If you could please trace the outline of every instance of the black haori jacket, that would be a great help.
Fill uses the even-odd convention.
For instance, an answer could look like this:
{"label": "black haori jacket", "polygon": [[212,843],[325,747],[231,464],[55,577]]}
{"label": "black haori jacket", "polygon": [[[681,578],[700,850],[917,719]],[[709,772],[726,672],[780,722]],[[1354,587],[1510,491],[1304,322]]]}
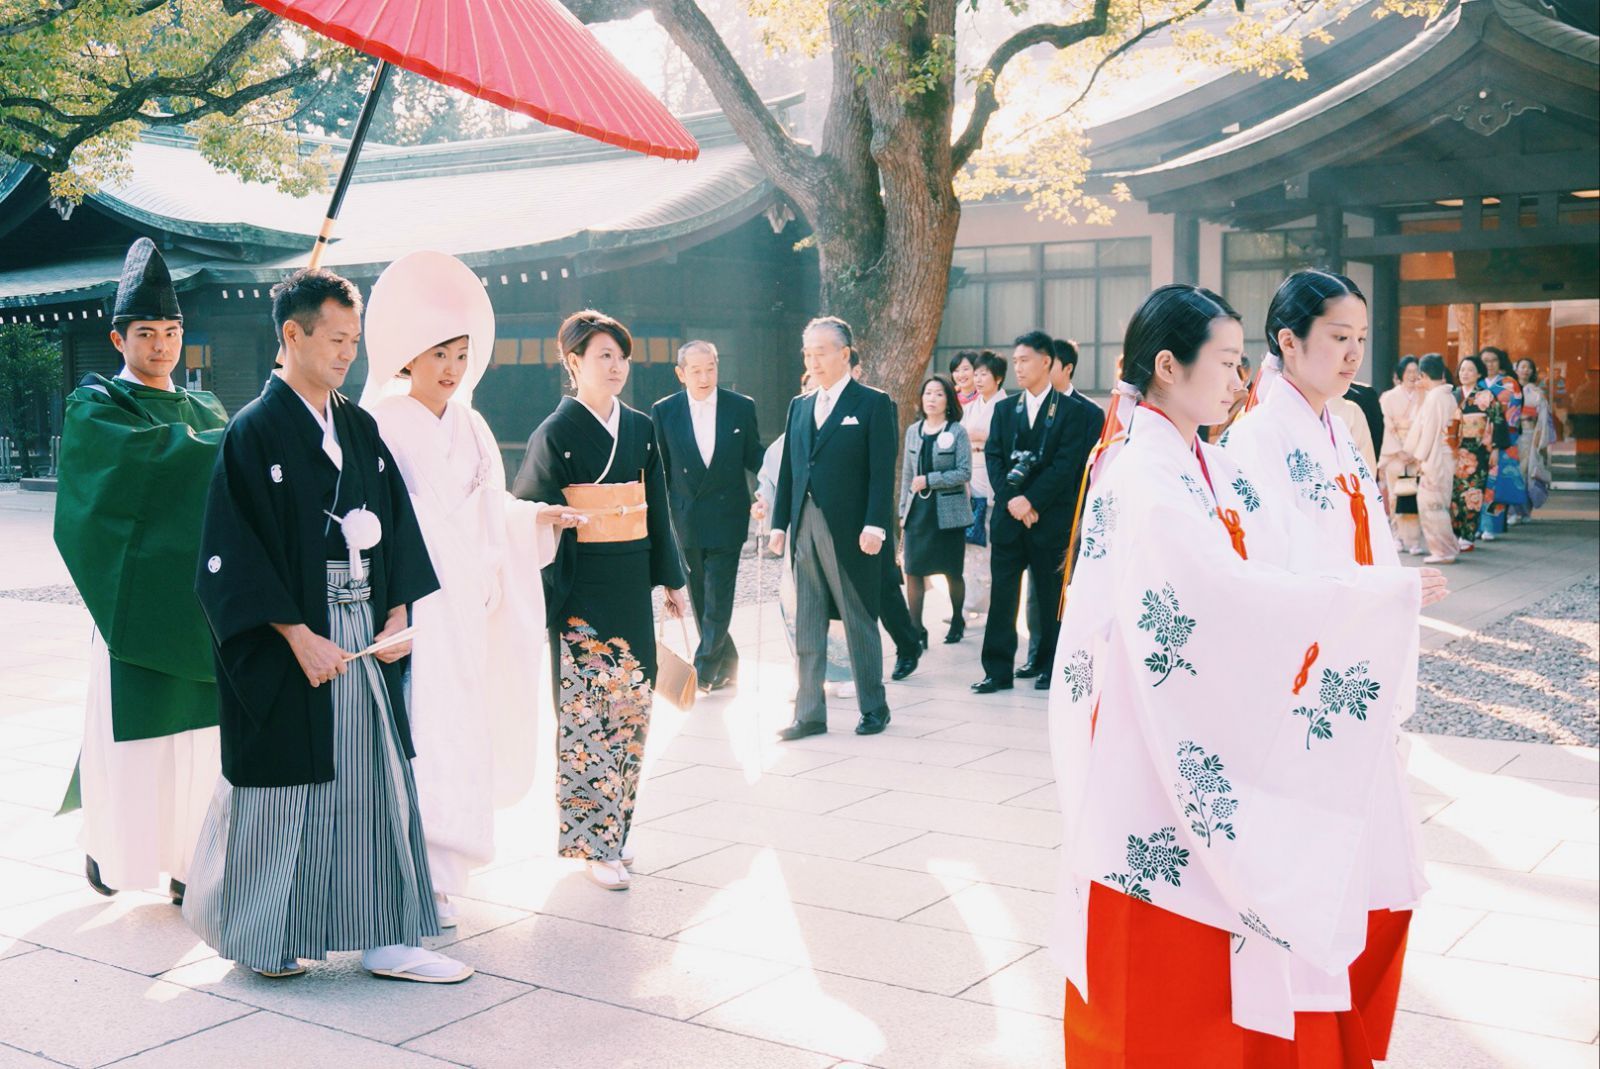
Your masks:
{"label": "black haori jacket", "polygon": [[[326,782],[335,779],[331,686],[311,687],[285,639],[269,625],[302,623],[322,636],[329,636],[326,562],[346,555],[331,548],[342,543],[339,527],[330,523],[324,509],[341,516],[362,505],[380,518],[383,537],[368,553],[373,628],[380,631],[390,608],[411,603],[439,588],[400,472],[371,415],[338,393],[331,395],[331,413],[343,460],[342,473],[322,450],[322,431],[302,399],[274,374],[259,397],[244,407],[228,425],[213,473],[204,520],[195,588],[213,635],[217,665],[223,774],[234,787],[274,787]],[[402,685],[405,661],[380,665],[404,752],[414,757]]]}

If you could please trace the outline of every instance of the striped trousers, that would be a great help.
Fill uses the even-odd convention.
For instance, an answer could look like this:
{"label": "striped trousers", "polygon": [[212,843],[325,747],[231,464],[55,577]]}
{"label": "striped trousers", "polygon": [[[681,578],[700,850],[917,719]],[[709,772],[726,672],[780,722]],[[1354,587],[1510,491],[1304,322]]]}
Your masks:
{"label": "striped trousers", "polygon": [[[859,709],[865,714],[888,712],[883,677],[882,639],[878,624],[842,571],[830,529],[820,509],[807,499],[802,505],[794,533],[794,568],[796,588],[795,642],[798,664],[798,690],[795,709],[796,722],[826,723],[826,705],[823,687],[825,677],[830,604],[838,607],[844,627]],[[893,552],[888,541],[881,552]]]}
{"label": "striped trousers", "polygon": [[[275,970],[299,958],[322,959],[329,953],[396,944],[419,945],[422,937],[440,934],[411,765],[401,748],[382,677],[371,657],[356,660],[332,684],[335,777],[332,782],[268,788],[235,787],[220,778],[197,847],[182,911],[194,931],[223,957],[255,969]],[[366,583],[350,581],[348,562],[328,562],[330,639],[349,652],[369,645],[375,632]]]}

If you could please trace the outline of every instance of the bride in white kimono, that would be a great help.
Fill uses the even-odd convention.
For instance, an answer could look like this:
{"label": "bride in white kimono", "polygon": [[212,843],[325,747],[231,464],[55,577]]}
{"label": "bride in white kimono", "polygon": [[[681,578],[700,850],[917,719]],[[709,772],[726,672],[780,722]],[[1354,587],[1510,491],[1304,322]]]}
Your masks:
{"label": "bride in white kimono", "polygon": [[1064,1017],[1066,1063],[1077,1069],[1189,1066],[1370,1066],[1357,1019],[1344,1003],[1307,996],[1301,978],[1341,975],[1365,944],[1365,882],[1353,877],[1373,815],[1368,796],[1387,757],[1416,650],[1418,605],[1439,592],[1412,571],[1347,569],[1337,576],[1299,575],[1257,560],[1285,552],[1269,512],[1286,508],[1197,436],[1198,427],[1224,421],[1237,395],[1244,335],[1235,312],[1210,291],[1180,284],[1155,290],[1129,323],[1120,393],[1144,399],[1124,416],[1122,446],[1100,466],[1085,509],[1079,554],[1066,599],[1050,701],[1052,750],[1062,805],[1064,878],[1053,945],[1069,980]]}
{"label": "bride in white kimono", "polygon": [[502,456],[488,425],[471,404],[471,395],[488,364],[494,341],[495,317],[484,286],[470,268],[444,253],[422,251],[391,263],[373,287],[364,326],[370,373],[360,403],[371,411],[403,475],[442,589],[416,603],[410,680],[416,779],[428,855],[444,927],[455,923],[448,895],[464,893],[469,873],[494,857],[493,810],[519,801],[532,784],[541,712],[534,696],[545,693],[536,676],[546,664],[542,568],[554,555],[556,527],[572,526],[578,518],[563,507],[518,501],[507,492]]}
{"label": "bride in white kimono", "polygon": [[[1331,413],[1361,368],[1368,325],[1367,299],[1349,278],[1320,270],[1303,270],[1285,280],[1270,303],[1265,324],[1270,354],[1252,405],[1223,439],[1228,456],[1258,479],[1263,500],[1288,505],[1270,512],[1281,551],[1270,560],[1297,573],[1404,577],[1379,485],[1342,419]],[[1351,875],[1363,882],[1369,914],[1366,944],[1345,978],[1335,976],[1323,992],[1324,998],[1351,1000],[1361,1015],[1372,1056],[1385,1058],[1395,1013],[1411,911],[1426,889],[1418,821],[1406,787],[1404,738],[1391,728],[1374,781],[1363,794],[1370,804],[1360,862]],[[1410,716],[1415,704],[1416,637],[1414,616],[1401,616],[1409,632],[1385,639],[1390,651],[1409,650],[1389,694],[1398,700],[1394,726]],[[1424,581],[1443,586],[1442,572],[1424,568]]]}

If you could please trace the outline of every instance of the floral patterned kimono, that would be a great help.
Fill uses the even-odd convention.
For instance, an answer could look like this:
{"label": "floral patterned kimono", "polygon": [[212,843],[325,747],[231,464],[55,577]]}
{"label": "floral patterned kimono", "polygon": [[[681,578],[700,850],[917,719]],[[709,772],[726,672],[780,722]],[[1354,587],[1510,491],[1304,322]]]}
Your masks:
{"label": "floral patterned kimono", "polygon": [[1482,530],[1498,535],[1505,532],[1508,508],[1524,509],[1529,501],[1519,456],[1523,403],[1522,387],[1513,375],[1501,374],[1486,380],[1486,385],[1495,402],[1490,411],[1489,468],[1488,480],[1492,503],[1486,503],[1481,523]]}
{"label": "floral patterned kimono", "polygon": [[1528,504],[1514,510],[1524,516],[1529,516],[1533,510],[1543,506],[1548,497],[1552,477],[1548,464],[1548,448],[1555,439],[1554,419],[1546,396],[1541,386],[1531,383],[1523,386],[1523,403],[1521,419],[1521,436],[1518,442],[1518,449],[1528,495]]}
{"label": "floral patterned kimono", "polygon": [[1067,597],[1050,700],[1052,750],[1064,821],[1063,878],[1052,944],[1069,981],[1064,1019],[1067,1064],[1074,1068],[1370,1067],[1370,1055],[1343,977],[1367,943],[1367,848],[1375,821],[1391,818],[1370,801],[1392,758],[1394,733],[1416,662],[1418,578],[1398,569],[1338,569],[1336,574],[1296,574],[1256,558],[1283,555],[1292,502],[1279,486],[1255,483],[1217,447],[1187,443],[1158,410],[1142,405],[1131,413],[1127,440],[1090,491],[1079,555]]}
{"label": "floral patterned kimono", "polygon": [[[1343,575],[1369,572],[1417,586],[1419,580],[1400,568],[1396,548],[1388,533],[1381,491],[1341,420],[1313,411],[1303,394],[1286,378],[1279,381],[1259,405],[1234,425],[1227,448],[1231,458],[1260,479],[1264,501],[1290,504],[1270,513],[1277,532],[1263,558],[1300,574]],[[1373,1057],[1384,1058],[1393,1021],[1411,911],[1426,890],[1419,827],[1406,784],[1403,744],[1395,729],[1415,708],[1417,619],[1414,608],[1391,621],[1382,641],[1386,649],[1405,654],[1387,689],[1395,704],[1384,736],[1384,752],[1366,792],[1369,820],[1354,877],[1364,888],[1369,916],[1367,945],[1349,971],[1348,981],[1321,987],[1316,997],[1353,1005],[1359,1011]]]}
{"label": "floral patterned kimono", "polygon": [[656,672],[652,587],[685,585],[680,553],[670,525],[664,477],[650,417],[616,401],[611,424],[605,423],[578,400],[567,396],[533,433],[512,491],[519,499],[567,504],[566,490],[576,484],[644,482],[647,537],[624,541],[581,541],[575,530],[564,530],[553,563],[544,569],[547,617],[554,664],[558,729],[557,766],[561,856],[606,861],[618,861],[630,827],[641,772]]}
{"label": "floral patterned kimono", "polygon": [[[1463,418],[1456,454],[1456,472],[1450,510],[1453,527],[1458,538],[1469,543],[1476,539],[1482,512],[1493,500],[1493,492],[1489,485],[1490,465],[1490,452],[1485,439],[1491,432],[1492,414],[1496,404],[1492,393],[1481,383],[1458,388],[1457,395]],[[1467,418],[1476,414],[1485,417],[1482,433],[1470,434]]]}

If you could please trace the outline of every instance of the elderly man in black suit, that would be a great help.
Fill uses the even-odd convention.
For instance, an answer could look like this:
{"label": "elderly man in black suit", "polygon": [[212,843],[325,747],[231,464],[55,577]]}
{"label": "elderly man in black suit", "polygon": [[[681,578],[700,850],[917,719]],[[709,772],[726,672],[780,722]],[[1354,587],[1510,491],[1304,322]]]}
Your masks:
{"label": "elderly man in black suit", "polygon": [[789,543],[796,581],[796,644],[799,680],[794,722],[778,734],[785,742],[827,731],[824,684],[826,635],[831,614],[843,620],[861,715],[855,733],[869,736],[883,731],[890,718],[883,681],[882,641],[877,622],[884,567],[878,559],[893,523],[898,427],[889,395],[859,383],[849,373],[854,338],[848,324],[835,316],[812,320],[803,334],[803,354],[813,391],[791,401],[772,517],[771,552],[777,556]]}
{"label": "elderly man in black suit", "polygon": [[1035,688],[1049,689],[1059,621],[1057,613],[1062,583],[1062,568],[1084,466],[1101,429],[1100,409],[1070,387],[1064,394],[1052,385],[1055,357],[1052,339],[1042,331],[1032,331],[1017,338],[1012,361],[1020,390],[996,408],[984,455],[995,496],[991,526],[991,572],[993,587],[981,654],[985,677],[971,688],[981,695],[1014,687],[1018,608],[1023,573],[1027,571],[1039,601],[1039,644],[1036,658],[1027,669],[1037,674]]}
{"label": "elderly man in black suit", "polygon": [[666,477],[671,516],[685,560],[690,595],[701,639],[694,662],[702,690],[717,690],[734,683],[739,655],[729,632],[741,548],[748,532],[753,503],[746,473],[758,471],[763,457],[753,399],[718,386],[718,353],[711,341],[691,340],[678,349],[676,374],[686,389],[655,402],[652,412],[656,438]]}

